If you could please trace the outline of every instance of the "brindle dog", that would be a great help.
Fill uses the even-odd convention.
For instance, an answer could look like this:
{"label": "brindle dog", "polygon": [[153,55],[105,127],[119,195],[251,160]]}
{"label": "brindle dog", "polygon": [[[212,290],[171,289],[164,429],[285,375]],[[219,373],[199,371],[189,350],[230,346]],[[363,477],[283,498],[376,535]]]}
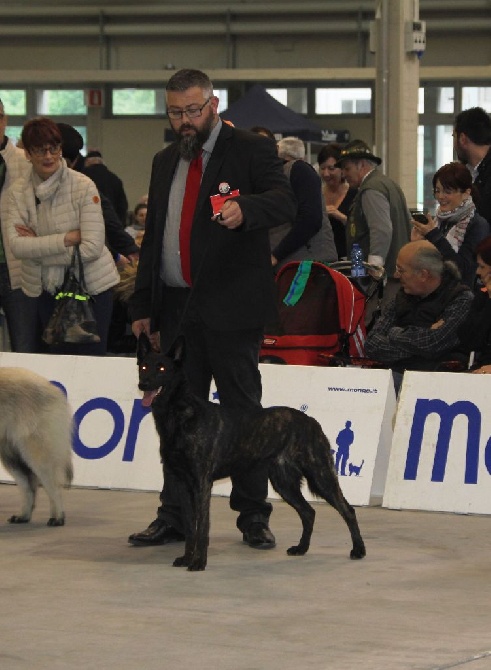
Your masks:
{"label": "brindle dog", "polygon": [[346,521],[354,544],[350,554],[352,559],[362,559],[366,553],[354,510],[345,499],[340,488],[328,440],[317,421],[297,410],[287,407],[275,407],[253,411],[232,411],[212,402],[202,400],[191,392],[182,367],[184,340],[180,337],[167,355],[152,351],[148,337],[143,333],[138,339],[137,356],[139,368],[139,387],[144,393],[143,403],[151,408],[156,427],[160,437],[161,459],[179,480],[186,542],[184,555],[174,560],[174,566],[186,566],[190,571],[205,570],[209,537],[209,514],[211,490],[214,480],[230,476],[266,460],[269,465],[268,475],[273,487],[284,500],[296,510],[302,520],[303,532],[298,544],[287,549],[288,555],[304,555],[309,548],[316,512],[301,494],[301,482],[305,478],[312,493],[330,503]]}

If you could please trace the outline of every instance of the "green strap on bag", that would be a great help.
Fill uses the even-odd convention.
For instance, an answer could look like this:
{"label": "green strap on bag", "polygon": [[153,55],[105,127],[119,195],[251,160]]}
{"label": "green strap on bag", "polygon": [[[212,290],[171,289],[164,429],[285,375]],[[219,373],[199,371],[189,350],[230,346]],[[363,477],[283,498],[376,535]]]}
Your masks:
{"label": "green strap on bag", "polygon": [[307,260],[300,263],[294,278],[286,295],[283,300],[283,303],[287,306],[295,306],[301,298],[304,292],[311,273],[313,260]]}

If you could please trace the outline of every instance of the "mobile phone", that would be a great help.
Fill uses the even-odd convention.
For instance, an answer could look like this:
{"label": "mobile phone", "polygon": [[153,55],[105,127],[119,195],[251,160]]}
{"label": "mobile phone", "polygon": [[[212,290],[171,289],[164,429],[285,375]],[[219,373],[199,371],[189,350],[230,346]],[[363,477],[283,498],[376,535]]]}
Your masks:
{"label": "mobile phone", "polygon": [[427,218],[425,214],[421,212],[413,212],[412,214],[412,218],[416,221],[423,224],[427,224],[428,222]]}

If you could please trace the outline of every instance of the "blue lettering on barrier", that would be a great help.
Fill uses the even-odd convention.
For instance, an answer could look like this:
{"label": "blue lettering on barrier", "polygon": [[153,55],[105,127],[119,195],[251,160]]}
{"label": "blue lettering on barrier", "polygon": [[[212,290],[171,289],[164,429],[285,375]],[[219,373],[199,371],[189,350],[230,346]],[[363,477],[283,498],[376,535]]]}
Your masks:
{"label": "blue lettering on barrier", "polygon": [[127,434],[126,442],[123,454],[123,461],[133,461],[138,433],[141,422],[144,417],[150,413],[150,408],[143,406],[141,399],[135,400],[134,401]]}
{"label": "blue lettering on barrier", "polygon": [[[73,450],[79,457],[89,460],[101,459],[107,456],[119,445],[124,432],[125,424],[124,414],[119,404],[110,398],[98,397],[89,400],[82,404],[74,414],[74,421],[76,428],[73,440]],[[112,434],[105,443],[97,447],[90,447],[84,444],[80,437],[80,426],[82,422],[89,413],[96,410],[103,410],[112,418],[114,425]],[[151,410],[142,406],[141,399],[135,399],[133,403],[123,454],[122,460],[128,462],[133,461],[134,457],[139,428],[142,420]]]}
{"label": "blue lettering on barrier", "polygon": [[[74,436],[73,447],[76,454],[82,458],[89,459],[98,459],[103,458],[113,451],[118,445],[123,434],[124,428],[124,415],[122,409],[115,401],[108,398],[98,397],[87,401],[74,413],[74,419],[77,430]],[[90,412],[98,409],[106,411],[112,417],[114,424],[114,428],[111,436],[106,442],[98,447],[88,447],[82,443],[79,435],[81,422]]]}
{"label": "blue lettering on barrier", "polygon": [[67,391],[65,386],[59,382],[51,380],[50,379],[50,383],[61,390],[63,394],[67,397]]}
{"label": "blue lettering on barrier", "polygon": [[[458,401],[450,405],[440,399],[418,399],[416,403],[407,453],[404,480],[415,480],[417,475],[426,419],[431,413],[440,416],[440,426],[437,439],[431,481],[440,482],[444,479],[453,422],[458,415],[466,416],[468,421],[465,475],[464,480],[466,484],[476,484],[478,476],[479,446],[481,430],[481,413],[474,403],[467,401]],[[486,444],[484,461],[487,469],[491,475],[491,437]]]}

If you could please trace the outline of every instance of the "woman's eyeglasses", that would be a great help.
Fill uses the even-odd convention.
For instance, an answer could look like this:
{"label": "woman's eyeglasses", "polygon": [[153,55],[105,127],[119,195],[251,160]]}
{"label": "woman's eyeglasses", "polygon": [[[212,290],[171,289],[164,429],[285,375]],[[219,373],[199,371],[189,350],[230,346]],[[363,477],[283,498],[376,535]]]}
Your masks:
{"label": "woman's eyeglasses", "polygon": [[44,157],[48,152],[52,156],[57,155],[61,150],[61,145],[59,144],[57,145],[48,145],[44,147],[35,147],[29,150],[29,153],[38,157]]}

